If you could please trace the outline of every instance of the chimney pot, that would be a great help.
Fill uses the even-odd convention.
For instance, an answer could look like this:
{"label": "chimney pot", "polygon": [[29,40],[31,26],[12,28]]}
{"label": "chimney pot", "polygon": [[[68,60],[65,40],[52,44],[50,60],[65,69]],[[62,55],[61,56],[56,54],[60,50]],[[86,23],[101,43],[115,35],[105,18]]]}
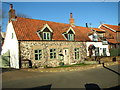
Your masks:
{"label": "chimney pot", "polygon": [[11,3],[10,6],[10,10],[13,9],[13,5]]}
{"label": "chimney pot", "polygon": [[72,17],[72,13],[70,13],[71,19]]}

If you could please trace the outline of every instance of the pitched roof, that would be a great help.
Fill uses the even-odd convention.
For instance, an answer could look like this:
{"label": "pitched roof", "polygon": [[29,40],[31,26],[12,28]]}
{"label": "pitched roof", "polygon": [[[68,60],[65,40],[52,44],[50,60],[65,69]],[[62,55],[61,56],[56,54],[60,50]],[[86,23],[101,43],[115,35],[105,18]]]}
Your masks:
{"label": "pitched roof", "polygon": [[[72,26],[70,24],[66,24],[62,23],[54,22],[42,20],[40,20],[25,18],[17,17],[17,21],[12,21],[13,26],[18,40],[40,40],[40,39],[36,32],[42,29],[46,23],[53,31],[53,40],[65,40],[64,36],[61,34],[68,31],[67,30]],[[75,26],[76,27],[72,27],[75,32],[75,41],[90,41],[89,37],[87,35],[88,32],[92,32],[91,31],[90,29],[85,27]]]}
{"label": "pitched roof", "polygon": [[119,43],[114,39],[105,39],[110,43],[116,43],[114,44]]}
{"label": "pitched roof", "polygon": [[105,30],[103,30],[99,28],[91,28],[94,30],[98,32],[102,32],[105,33]]}
{"label": "pitched roof", "polygon": [[[105,36],[106,37],[108,42],[111,43],[117,43],[116,38],[116,32],[113,31],[108,28],[108,26],[113,27],[114,27],[114,30],[117,30],[117,28],[115,29],[116,26],[114,25],[103,24],[98,28],[105,30],[106,31]],[[104,25],[105,25],[105,26],[104,27]],[[106,26],[107,26],[107,27],[106,28]],[[117,27],[118,27],[118,26],[117,25]]]}
{"label": "pitched roof", "polygon": [[103,26],[105,26],[111,29],[116,31],[120,31],[120,26],[115,25],[103,24]]}

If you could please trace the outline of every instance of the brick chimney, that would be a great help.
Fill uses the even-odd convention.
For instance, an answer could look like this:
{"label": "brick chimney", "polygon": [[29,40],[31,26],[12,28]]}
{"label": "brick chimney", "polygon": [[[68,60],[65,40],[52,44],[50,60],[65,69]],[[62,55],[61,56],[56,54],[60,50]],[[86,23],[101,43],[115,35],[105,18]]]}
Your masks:
{"label": "brick chimney", "polygon": [[14,11],[13,6],[14,5],[10,4],[9,17],[9,23],[10,21],[15,19],[15,9]]}
{"label": "brick chimney", "polygon": [[69,22],[71,25],[75,26],[74,18],[72,18],[72,13],[70,13],[70,17]]}

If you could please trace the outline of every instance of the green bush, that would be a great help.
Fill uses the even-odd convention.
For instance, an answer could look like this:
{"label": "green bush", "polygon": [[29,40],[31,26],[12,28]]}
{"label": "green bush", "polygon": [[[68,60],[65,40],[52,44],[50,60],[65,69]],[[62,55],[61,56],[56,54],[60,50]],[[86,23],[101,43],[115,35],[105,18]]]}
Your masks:
{"label": "green bush", "polygon": [[110,56],[120,56],[120,47],[119,49],[117,48],[112,48],[114,49],[110,49]]}
{"label": "green bush", "polygon": [[47,65],[44,65],[44,68],[47,68]]}
{"label": "green bush", "polygon": [[32,68],[37,68],[37,66],[32,66]]}

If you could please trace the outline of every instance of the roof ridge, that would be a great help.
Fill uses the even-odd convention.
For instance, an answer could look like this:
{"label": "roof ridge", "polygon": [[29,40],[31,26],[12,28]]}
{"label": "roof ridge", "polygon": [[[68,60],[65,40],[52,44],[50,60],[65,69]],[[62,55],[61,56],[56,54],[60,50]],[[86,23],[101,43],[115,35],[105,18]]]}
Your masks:
{"label": "roof ridge", "polygon": [[[64,23],[58,22],[50,21],[38,19],[26,18],[22,17],[18,17],[16,18],[21,18],[34,20],[40,21],[38,20],[49,22],[58,23],[62,24],[66,24],[68,23]],[[69,23],[68,25],[70,25]]]}
{"label": "roof ridge", "polygon": [[117,25],[106,24],[102,24],[104,25],[108,25],[115,26],[119,26]]}
{"label": "roof ridge", "polygon": [[[43,21],[50,22],[62,24],[70,25],[72,27],[70,24],[66,23],[57,22],[44,20],[38,19],[26,18],[22,17],[18,17],[16,18],[21,18],[34,20],[40,21],[38,20]],[[82,26],[74,25],[78,27],[84,27]],[[85,26],[84,28],[86,28]]]}

